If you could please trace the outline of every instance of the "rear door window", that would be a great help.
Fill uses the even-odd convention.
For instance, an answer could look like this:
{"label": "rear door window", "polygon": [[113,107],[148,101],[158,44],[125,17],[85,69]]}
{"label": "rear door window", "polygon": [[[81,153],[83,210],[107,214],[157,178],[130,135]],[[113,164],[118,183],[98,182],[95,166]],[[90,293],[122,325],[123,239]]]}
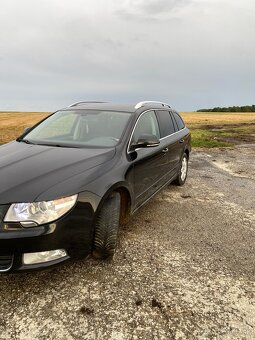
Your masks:
{"label": "rear door window", "polygon": [[175,131],[174,124],[171,116],[169,111],[161,110],[156,112],[158,113],[157,114],[160,126],[160,134],[161,138],[168,136],[174,133]]}
{"label": "rear door window", "polygon": [[178,130],[180,130],[184,128],[185,126],[185,125],[182,119],[179,114],[173,111],[172,113],[178,127]]}

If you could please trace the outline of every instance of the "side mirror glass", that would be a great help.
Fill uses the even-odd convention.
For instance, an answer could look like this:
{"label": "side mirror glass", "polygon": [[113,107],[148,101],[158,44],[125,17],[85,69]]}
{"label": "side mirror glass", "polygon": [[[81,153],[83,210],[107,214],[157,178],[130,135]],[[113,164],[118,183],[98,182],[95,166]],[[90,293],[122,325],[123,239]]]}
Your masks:
{"label": "side mirror glass", "polygon": [[131,150],[132,151],[138,148],[144,148],[153,147],[157,147],[160,143],[159,139],[154,135],[147,134],[143,134],[138,138],[137,142],[133,143],[130,148]]}

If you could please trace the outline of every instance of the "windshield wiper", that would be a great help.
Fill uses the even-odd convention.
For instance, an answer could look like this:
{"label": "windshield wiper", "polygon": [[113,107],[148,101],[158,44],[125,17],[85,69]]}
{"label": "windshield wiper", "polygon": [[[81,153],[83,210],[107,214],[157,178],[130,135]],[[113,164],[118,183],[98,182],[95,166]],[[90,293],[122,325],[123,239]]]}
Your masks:
{"label": "windshield wiper", "polygon": [[47,143],[39,143],[41,142],[37,143],[37,145],[45,146],[49,146],[63,148],[79,148],[81,147],[70,145],[61,144]]}
{"label": "windshield wiper", "polygon": [[22,139],[17,139],[18,142],[22,142],[28,144],[36,144],[26,139],[24,139],[20,138]]}

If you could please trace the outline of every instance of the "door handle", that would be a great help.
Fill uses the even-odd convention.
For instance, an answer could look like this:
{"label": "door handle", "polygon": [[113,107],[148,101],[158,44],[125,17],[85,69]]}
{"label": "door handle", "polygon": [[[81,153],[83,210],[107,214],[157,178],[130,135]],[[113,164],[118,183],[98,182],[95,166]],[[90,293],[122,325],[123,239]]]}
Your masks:
{"label": "door handle", "polygon": [[164,152],[164,154],[168,152],[168,148],[167,147],[163,149],[162,152],[163,154]]}
{"label": "door handle", "polygon": [[184,139],[180,139],[182,140],[179,140],[179,143],[184,143]]}

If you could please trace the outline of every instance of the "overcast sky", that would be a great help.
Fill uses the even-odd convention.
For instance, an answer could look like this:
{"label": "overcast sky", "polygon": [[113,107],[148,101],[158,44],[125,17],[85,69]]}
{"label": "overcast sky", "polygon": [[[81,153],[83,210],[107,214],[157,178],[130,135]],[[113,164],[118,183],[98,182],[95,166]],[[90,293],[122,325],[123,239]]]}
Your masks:
{"label": "overcast sky", "polygon": [[0,110],[19,110],[52,111],[79,100],[94,99],[118,102],[135,102],[146,99],[168,102],[179,111],[195,110],[206,107],[255,104],[255,0],[249,0],[14,0],[2,0],[0,15]]}

